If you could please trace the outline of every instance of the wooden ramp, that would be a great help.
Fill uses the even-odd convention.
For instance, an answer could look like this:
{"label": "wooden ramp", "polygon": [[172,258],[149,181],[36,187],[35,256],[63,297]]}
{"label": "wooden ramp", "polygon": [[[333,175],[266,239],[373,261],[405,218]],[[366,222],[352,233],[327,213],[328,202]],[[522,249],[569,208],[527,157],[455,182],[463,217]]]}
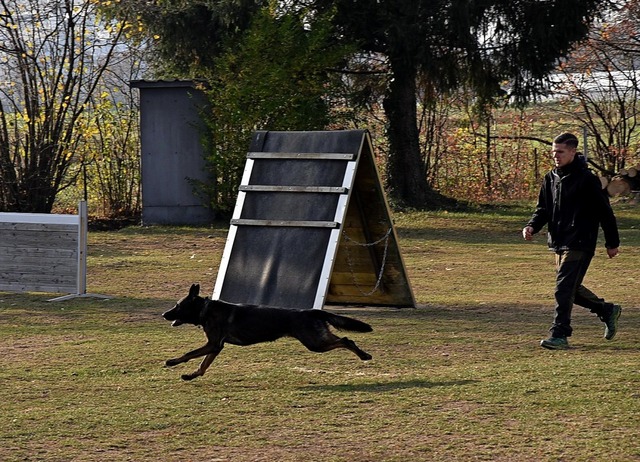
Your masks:
{"label": "wooden ramp", "polygon": [[375,163],[369,133],[360,130],[314,132],[256,132],[251,144],[239,193],[212,298],[235,303],[305,309],[321,309],[325,304],[356,305],[416,306],[399,247],[397,237]]}

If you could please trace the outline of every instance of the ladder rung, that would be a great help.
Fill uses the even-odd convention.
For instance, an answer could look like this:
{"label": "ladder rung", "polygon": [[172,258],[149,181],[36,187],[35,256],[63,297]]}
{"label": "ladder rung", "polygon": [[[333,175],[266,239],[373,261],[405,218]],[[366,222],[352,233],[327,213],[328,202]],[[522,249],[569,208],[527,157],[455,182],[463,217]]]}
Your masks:
{"label": "ladder rung", "polygon": [[355,159],[356,155],[352,153],[295,153],[273,152],[248,152],[247,158],[252,159],[288,159],[311,160],[351,160]]}
{"label": "ladder rung", "polygon": [[348,192],[348,188],[344,187],[335,187],[313,186],[286,186],[264,185],[242,185],[239,187],[239,191],[259,192],[283,192],[306,193],[326,193],[345,194]]}
{"label": "ladder rung", "polygon": [[338,228],[340,223],[332,221],[307,221],[285,220],[269,220],[247,219],[231,219],[230,224],[238,226],[253,226],[276,227],[305,227],[328,228]]}

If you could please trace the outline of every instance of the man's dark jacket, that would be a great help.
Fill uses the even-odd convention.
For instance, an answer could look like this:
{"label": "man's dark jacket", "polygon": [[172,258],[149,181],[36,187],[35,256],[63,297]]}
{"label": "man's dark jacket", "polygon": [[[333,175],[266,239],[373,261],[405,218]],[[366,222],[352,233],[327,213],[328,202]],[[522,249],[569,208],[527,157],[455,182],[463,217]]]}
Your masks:
{"label": "man's dark jacket", "polygon": [[546,174],[540,192],[535,212],[527,225],[532,227],[535,233],[539,232],[546,223],[548,227],[548,246],[553,251],[580,250],[591,252],[595,251],[600,225],[604,232],[606,248],[616,248],[620,245],[617,223],[606,193],[602,189],[600,181],[588,168],[584,156],[577,154],[573,162],[561,168],[556,168]]}

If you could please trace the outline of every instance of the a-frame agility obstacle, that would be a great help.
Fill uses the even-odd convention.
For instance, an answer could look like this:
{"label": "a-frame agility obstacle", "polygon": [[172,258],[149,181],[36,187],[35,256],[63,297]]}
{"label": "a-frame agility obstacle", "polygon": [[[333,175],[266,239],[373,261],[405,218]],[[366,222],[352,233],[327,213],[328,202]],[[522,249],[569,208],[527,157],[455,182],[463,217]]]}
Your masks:
{"label": "a-frame agility obstacle", "polygon": [[320,309],[326,304],[413,307],[415,302],[374,158],[369,133],[361,130],[348,131],[288,132],[263,131],[254,133],[213,294],[213,298],[235,303],[303,309]]}

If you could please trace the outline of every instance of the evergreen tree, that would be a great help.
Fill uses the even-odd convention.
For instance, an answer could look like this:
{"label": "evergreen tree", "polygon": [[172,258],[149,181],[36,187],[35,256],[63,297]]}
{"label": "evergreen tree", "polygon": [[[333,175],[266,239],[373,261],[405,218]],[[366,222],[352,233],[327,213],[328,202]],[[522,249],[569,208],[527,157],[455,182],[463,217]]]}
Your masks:
{"label": "evergreen tree", "polygon": [[416,113],[417,80],[419,76],[435,88],[444,91],[466,86],[474,90],[482,104],[506,93],[517,103],[524,103],[539,90],[543,79],[570,50],[572,44],[586,36],[590,23],[602,2],[595,0],[376,0],[312,0],[317,11],[336,11],[334,18],[338,38],[357,44],[362,52],[386,57],[388,68],[388,83],[383,106],[388,122],[388,135],[390,150],[387,161],[387,179],[391,194],[397,204],[420,208],[432,206],[436,198],[428,184],[420,151]]}
{"label": "evergreen tree", "polygon": [[[498,96],[508,95],[513,101],[524,103],[541,89],[542,80],[570,50],[573,43],[585,37],[593,18],[607,3],[594,0],[292,0],[270,4],[271,9],[308,11],[305,20],[312,29],[316,18],[332,17],[335,41],[357,46],[353,61],[360,71],[368,63],[363,57],[377,56],[385,60],[387,68],[382,78],[387,79],[383,106],[388,122],[389,152],[387,162],[387,182],[394,201],[399,205],[421,208],[435,205],[436,196],[428,184],[419,144],[416,106],[418,77],[441,92],[465,86],[474,90],[481,106]],[[168,0],[156,3],[121,0],[119,8],[134,11],[158,38],[157,45],[162,57],[184,72],[208,66],[225,50],[231,50],[248,27],[254,14],[270,3],[258,0]]]}

